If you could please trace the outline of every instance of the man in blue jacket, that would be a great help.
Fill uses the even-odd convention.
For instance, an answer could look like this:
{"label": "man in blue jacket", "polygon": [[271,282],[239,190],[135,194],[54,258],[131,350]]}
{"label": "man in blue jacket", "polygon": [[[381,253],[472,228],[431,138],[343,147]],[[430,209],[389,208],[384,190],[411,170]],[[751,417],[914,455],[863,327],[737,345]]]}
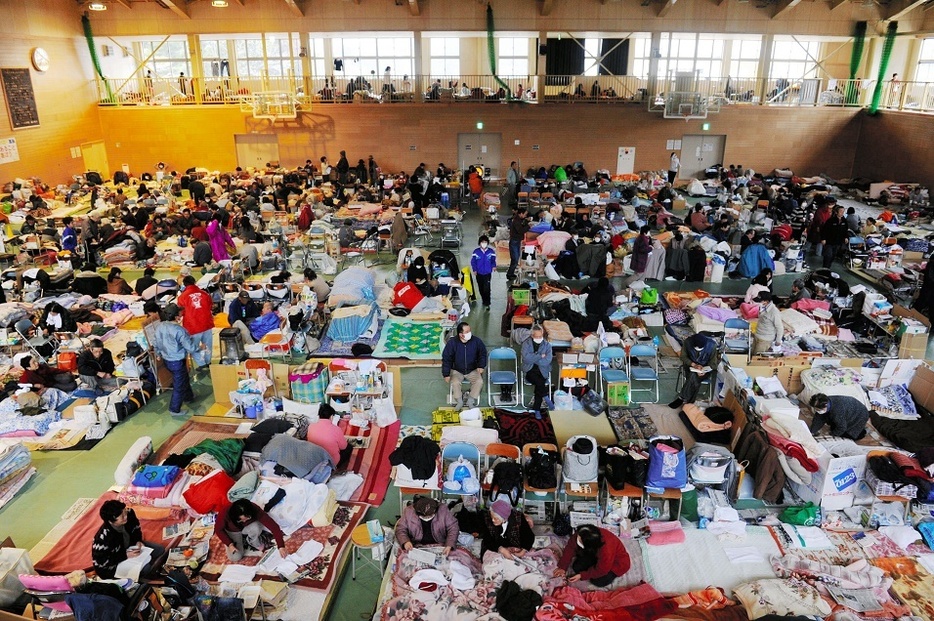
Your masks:
{"label": "man in blue jacket", "polygon": [[452,385],[452,391],[455,407],[462,403],[462,383],[464,379],[470,381],[470,389],[469,396],[463,400],[463,408],[478,406],[483,383],[483,373],[487,364],[487,350],[482,340],[472,338],[471,327],[465,322],[460,322],[456,328],[456,336],[448,341],[442,353],[442,374],[446,382]]}
{"label": "man in blue jacket", "polygon": [[496,267],[496,251],[489,247],[489,239],[485,234],[479,237],[479,247],[474,250],[470,261],[471,267],[475,273],[480,296],[485,310],[490,311],[491,297],[490,289],[492,273]]}

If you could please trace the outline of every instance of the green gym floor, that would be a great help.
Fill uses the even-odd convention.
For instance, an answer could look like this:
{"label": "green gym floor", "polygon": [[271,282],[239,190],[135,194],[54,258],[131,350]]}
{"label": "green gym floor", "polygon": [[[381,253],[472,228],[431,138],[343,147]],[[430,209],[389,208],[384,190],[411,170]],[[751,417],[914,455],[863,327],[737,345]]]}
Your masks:
{"label": "green gym floor", "polygon": [[[30,549],[52,529],[78,497],[97,497],[112,485],[114,469],[129,447],[140,436],[149,435],[157,447],[181,426],[185,419],[168,415],[168,393],[155,398],[137,413],[114,428],[105,439],[90,451],[58,451],[33,453],[33,462],[38,472],[16,498],[0,510],[0,539],[10,535],[18,547]],[[403,425],[431,425],[431,412],[446,401],[447,389],[438,368],[407,368],[402,371],[403,405],[399,413]],[[350,580],[350,559],[326,618],[338,621],[355,621],[371,617],[375,609],[377,594],[381,578],[372,566],[359,566],[356,581]],[[468,319],[474,335],[483,339],[488,348],[509,344],[500,335],[500,321],[506,306],[507,287],[504,273],[497,272],[492,281],[492,309],[487,313],[479,303],[475,303]],[[472,208],[464,219],[464,243],[459,252],[460,266],[467,266],[480,231],[481,218],[477,210]],[[393,524],[399,514],[398,495],[391,486],[383,504],[370,510],[367,519],[378,519],[385,524]],[[203,414],[212,404],[212,388],[207,377],[193,383],[196,399],[189,412],[194,415]],[[725,280],[721,284],[703,283],[703,289],[716,294],[744,294],[749,280]],[[667,403],[673,399],[676,374],[666,374],[662,376],[660,403]],[[698,289],[699,284],[675,281],[652,283],[662,292]],[[775,277],[774,289],[777,294],[786,295],[798,273]],[[387,261],[377,269],[388,272],[394,268]],[[661,333],[661,328],[652,328],[653,333]]]}

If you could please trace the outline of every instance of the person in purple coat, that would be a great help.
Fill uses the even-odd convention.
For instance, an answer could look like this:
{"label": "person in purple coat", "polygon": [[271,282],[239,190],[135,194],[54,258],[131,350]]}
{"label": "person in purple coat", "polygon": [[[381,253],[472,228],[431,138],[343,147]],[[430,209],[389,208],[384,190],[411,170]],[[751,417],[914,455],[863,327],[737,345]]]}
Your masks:
{"label": "person in purple coat", "polygon": [[405,508],[395,527],[395,535],[398,543],[407,551],[416,546],[443,546],[443,553],[445,557],[456,545],[459,532],[458,522],[446,505],[432,498],[425,496],[417,496],[413,502]]}
{"label": "person in purple coat", "polygon": [[230,260],[230,252],[236,252],[236,246],[233,240],[221,223],[221,215],[215,214],[206,229],[209,242],[211,246],[213,258],[216,261]]}

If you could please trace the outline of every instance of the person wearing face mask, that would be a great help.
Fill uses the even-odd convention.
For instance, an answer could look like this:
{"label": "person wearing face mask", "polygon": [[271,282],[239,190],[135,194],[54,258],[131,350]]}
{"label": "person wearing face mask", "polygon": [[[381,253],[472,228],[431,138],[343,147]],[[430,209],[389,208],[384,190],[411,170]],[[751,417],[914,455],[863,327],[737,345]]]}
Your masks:
{"label": "person wearing face mask", "polygon": [[812,435],[816,435],[829,423],[831,427],[831,434],[836,437],[848,438],[857,441],[862,439],[867,433],[866,426],[870,416],[869,410],[856,398],[845,396],[837,396],[829,397],[825,394],[819,393],[812,396],[809,403],[814,413],[812,422],[809,428]]}
{"label": "person wearing face mask", "polygon": [[754,301],[759,304],[760,309],[754,335],[753,354],[757,354],[768,351],[773,345],[780,346],[782,341],[784,328],[780,313],[772,300],[772,295],[767,291],[761,291]]}
{"label": "person wearing face mask", "polygon": [[553,404],[548,397],[547,386],[547,379],[550,375],[553,358],[552,346],[544,338],[544,331],[541,325],[535,324],[531,329],[529,337],[522,342],[521,353],[522,369],[528,382],[534,386],[534,398],[531,408],[537,418],[541,418],[541,412],[543,401],[547,404],[549,409],[553,409]]}
{"label": "person wearing face mask", "polygon": [[446,505],[426,496],[416,496],[412,503],[405,508],[394,529],[397,542],[407,551],[416,546],[443,546],[443,555],[447,556],[456,545],[459,532],[458,522]]}
{"label": "person wearing face mask", "polygon": [[535,536],[529,521],[522,512],[513,508],[505,498],[500,498],[491,504],[489,511],[484,512],[481,528],[481,560],[486,551],[496,551],[508,559],[524,556],[525,552],[531,550]]}
{"label": "person wearing face mask", "polygon": [[[680,355],[684,383],[678,397],[668,404],[670,408],[677,409],[681,407],[686,403],[694,403],[699,390],[703,381],[715,373],[719,360],[719,351],[715,340],[704,334],[699,333],[689,336],[683,343]],[[709,372],[701,372],[706,368],[711,368]]]}
{"label": "person wearing face mask", "polygon": [[617,578],[624,575],[629,571],[631,564],[630,557],[619,537],[604,529],[589,524],[577,527],[575,535],[571,536],[558,563],[558,568],[554,572],[554,577],[565,577],[570,584],[583,580],[597,587],[606,587]]}
{"label": "person wearing face mask", "polygon": [[571,252],[576,252],[578,247],[583,243],[580,237],[580,231],[576,229],[571,233],[571,238],[567,240],[565,246],[565,250]]}
{"label": "person wearing face mask", "polygon": [[447,342],[442,353],[442,374],[446,382],[452,385],[452,395],[456,406],[462,402],[462,383],[465,379],[470,382],[470,391],[468,397],[463,398],[463,404],[465,408],[474,406],[478,403],[483,384],[483,373],[487,364],[487,350],[485,344],[478,338],[473,340],[470,326],[465,322],[460,322],[456,328],[456,336]]}
{"label": "person wearing face mask", "polygon": [[470,261],[471,267],[474,272],[481,299],[485,310],[489,311],[491,303],[491,294],[490,289],[492,273],[496,267],[496,253],[489,245],[489,239],[485,234],[479,237],[479,247],[474,250]]}

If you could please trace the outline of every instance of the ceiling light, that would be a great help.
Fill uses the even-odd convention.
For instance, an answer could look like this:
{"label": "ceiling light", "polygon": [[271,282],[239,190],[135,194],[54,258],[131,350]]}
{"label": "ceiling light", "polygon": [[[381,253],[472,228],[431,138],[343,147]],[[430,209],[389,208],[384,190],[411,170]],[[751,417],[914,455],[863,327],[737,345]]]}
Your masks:
{"label": "ceiling light", "polygon": [[88,9],[94,11],[103,11],[107,10],[107,6],[101,2],[92,2],[88,4]]}
{"label": "ceiling light", "polygon": [[227,0],[212,0],[212,6],[216,8],[225,8],[229,5],[228,4]]}

